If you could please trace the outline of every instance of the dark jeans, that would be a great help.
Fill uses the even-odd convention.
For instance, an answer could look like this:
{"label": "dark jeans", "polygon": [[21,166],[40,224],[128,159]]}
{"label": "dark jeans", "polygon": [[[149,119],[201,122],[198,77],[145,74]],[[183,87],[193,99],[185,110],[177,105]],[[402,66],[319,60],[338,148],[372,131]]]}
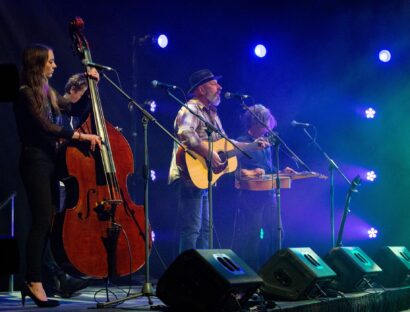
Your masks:
{"label": "dark jeans", "polygon": [[176,182],[178,201],[178,215],[180,239],[179,240],[179,253],[189,249],[205,249],[209,248],[209,216],[208,191],[206,190],[199,189],[181,179]]}
{"label": "dark jeans", "polygon": [[58,198],[59,194],[58,183],[55,176],[55,160],[53,156],[40,149],[32,147],[23,147],[20,159],[20,170],[28,201],[31,212],[31,217],[32,221],[28,236],[26,248],[27,265],[26,278],[28,282],[38,282],[42,281],[42,263],[44,251],[50,230],[52,218],[54,212],[58,204]]}
{"label": "dark jeans", "polygon": [[240,258],[252,268],[256,271],[266,262],[276,249],[277,241],[277,231],[276,233],[277,223],[276,208],[273,191],[239,191],[237,195],[237,224],[236,224],[233,248]]}

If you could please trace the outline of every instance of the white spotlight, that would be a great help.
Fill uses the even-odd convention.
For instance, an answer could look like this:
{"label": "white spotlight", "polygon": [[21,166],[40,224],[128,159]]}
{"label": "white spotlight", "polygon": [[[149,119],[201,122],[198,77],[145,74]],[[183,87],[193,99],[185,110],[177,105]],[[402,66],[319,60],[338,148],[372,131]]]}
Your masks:
{"label": "white spotlight", "polygon": [[382,62],[389,62],[391,59],[391,55],[390,51],[386,50],[381,50],[379,53],[379,60]]}

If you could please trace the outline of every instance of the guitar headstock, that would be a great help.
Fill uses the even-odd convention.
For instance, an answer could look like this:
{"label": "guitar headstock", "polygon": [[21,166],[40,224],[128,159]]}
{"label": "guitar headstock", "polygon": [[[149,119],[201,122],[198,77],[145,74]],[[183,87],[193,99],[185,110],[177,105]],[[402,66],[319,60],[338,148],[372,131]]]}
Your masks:
{"label": "guitar headstock", "polygon": [[69,31],[70,35],[72,38],[72,42],[73,50],[79,54],[80,58],[84,59],[84,55],[85,51],[89,49],[88,43],[83,33],[84,26],[84,22],[82,18],[80,17],[75,17],[70,21],[69,26]]}

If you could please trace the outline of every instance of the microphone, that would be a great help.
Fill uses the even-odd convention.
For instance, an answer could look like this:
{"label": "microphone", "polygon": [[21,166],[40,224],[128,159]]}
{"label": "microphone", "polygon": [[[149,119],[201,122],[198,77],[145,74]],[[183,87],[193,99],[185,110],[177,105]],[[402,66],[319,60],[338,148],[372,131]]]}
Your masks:
{"label": "microphone", "polygon": [[306,127],[311,127],[312,125],[313,124],[298,122],[294,120],[291,121],[291,126],[295,126],[293,127],[297,126]]}
{"label": "microphone", "polygon": [[351,181],[352,186],[356,187],[360,185],[362,181],[360,175],[358,175],[353,179],[352,183]]}
{"label": "microphone", "polygon": [[179,88],[175,85],[168,84],[160,82],[156,80],[154,80],[151,82],[154,88],[158,88],[156,87],[167,89],[175,89]]}
{"label": "microphone", "polygon": [[224,95],[224,96],[226,99],[241,98],[239,99],[251,98],[251,96],[249,95],[235,93],[227,92]]}
{"label": "microphone", "polygon": [[349,187],[349,192],[358,192],[357,187],[360,186],[360,185],[362,181],[360,175],[357,175],[351,182],[350,189]]}
{"label": "microphone", "polygon": [[92,62],[91,62],[84,60],[82,61],[83,65],[93,67],[97,69],[98,70],[102,70],[113,71],[114,69],[108,66],[103,65]]}

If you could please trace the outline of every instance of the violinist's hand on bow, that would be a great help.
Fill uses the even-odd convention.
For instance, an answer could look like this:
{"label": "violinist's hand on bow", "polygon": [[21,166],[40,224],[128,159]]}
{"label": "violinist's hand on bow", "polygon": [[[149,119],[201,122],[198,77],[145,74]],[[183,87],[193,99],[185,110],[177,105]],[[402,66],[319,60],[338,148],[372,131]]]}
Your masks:
{"label": "violinist's hand on bow", "polygon": [[86,75],[91,78],[97,81],[98,82],[100,80],[100,76],[98,71],[96,71],[98,70],[92,67],[91,67],[87,69]]}

